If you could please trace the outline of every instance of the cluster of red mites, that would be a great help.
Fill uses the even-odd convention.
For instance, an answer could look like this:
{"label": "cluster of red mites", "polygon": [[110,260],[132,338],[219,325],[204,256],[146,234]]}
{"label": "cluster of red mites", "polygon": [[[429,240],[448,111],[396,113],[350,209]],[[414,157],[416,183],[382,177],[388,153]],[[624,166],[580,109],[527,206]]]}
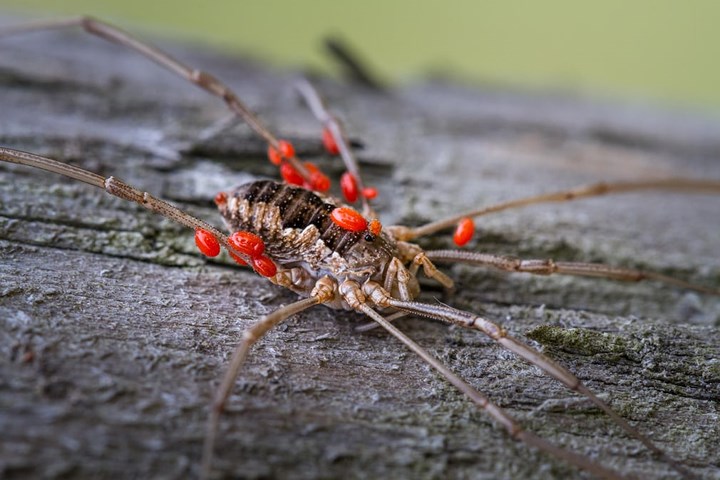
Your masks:
{"label": "cluster of red mites", "polygon": [[[249,232],[243,231],[238,231],[228,237],[228,242],[233,249],[250,257],[252,265],[256,272],[266,277],[270,277],[276,274],[277,270],[276,266],[270,258],[264,255],[265,246],[263,240],[258,236]],[[217,256],[220,252],[220,244],[213,234],[203,229],[197,229],[195,232],[195,241],[198,248],[204,255],[211,257]],[[232,252],[229,252],[230,256],[238,263],[242,265],[248,264],[239,256]]]}
{"label": "cluster of red mites", "polygon": [[[312,162],[303,162],[310,175],[311,182],[307,182],[288,160],[295,158],[295,150],[292,144],[285,140],[279,140],[276,148],[271,145],[268,149],[268,158],[274,164],[279,166],[281,176],[288,184],[297,185],[323,192],[330,188],[330,180]],[[251,258],[253,268],[260,274],[267,277],[275,275],[277,268],[270,258],[264,255],[265,246],[263,240],[257,235],[244,231],[238,231],[228,237],[228,242],[233,249]],[[360,213],[349,207],[337,207],[329,214],[334,223],[345,230],[359,232],[366,230],[372,235],[379,236],[382,226],[376,218],[369,222]],[[220,246],[214,235],[202,228],[195,231],[195,241],[198,248],[205,256],[214,257],[220,253]],[[355,202],[360,195],[357,179],[352,173],[346,172],[341,176],[340,184],[343,195],[349,203]],[[471,240],[475,227],[472,218],[462,218],[458,224],[453,239],[456,245],[463,246]],[[336,156],[339,152],[339,148],[330,129],[323,128],[322,140],[327,152]],[[363,188],[362,195],[368,199],[377,197],[377,190],[373,188]],[[227,194],[220,192],[215,198],[215,203],[222,206],[227,200]],[[232,252],[228,253],[240,265],[247,265],[244,259]]]}
{"label": "cluster of red mites", "polygon": [[285,140],[278,140],[278,148],[274,148],[271,144],[268,148],[268,157],[272,164],[280,166],[280,174],[287,183],[295,185],[299,185],[315,191],[326,192],[330,187],[330,181],[328,177],[319,170],[317,166],[310,162],[306,162],[302,165],[309,173],[309,181],[305,181],[303,177],[291,163],[287,160],[295,158],[295,150],[292,144]]}
{"label": "cluster of red mites", "polygon": [[[310,185],[288,160],[295,157],[295,150],[291,143],[280,139],[278,148],[268,147],[268,156],[271,162],[280,167],[280,174],[288,184],[299,185],[318,191],[328,191],[331,181],[312,163],[307,161],[303,164],[310,174]],[[228,237],[228,242],[234,250],[250,257],[253,268],[260,274],[267,277],[276,275],[277,267],[270,258],[264,255],[265,245],[261,237],[246,231],[237,231]],[[337,207],[329,214],[334,223],[345,230],[359,232],[366,230],[373,235],[379,235],[382,227],[377,219],[368,222],[360,213],[349,207]],[[214,257],[220,253],[220,244],[213,234],[203,229],[197,229],[195,233],[195,241],[198,248],[205,256]],[[353,203],[358,199],[359,193],[358,182],[352,173],[346,172],[341,176],[340,185],[344,196],[348,202]],[[463,218],[457,226],[453,239],[459,247],[468,243],[474,234],[474,224],[472,218]],[[339,154],[339,149],[330,130],[326,128],[323,131],[323,143],[330,154]],[[375,188],[364,188],[362,194],[365,198],[372,199],[378,194]],[[216,195],[214,203],[221,205],[227,202],[227,194],[221,192]],[[248,265],[245,260],[231,251],[230,256],[240,265]]]}
{"label": "cluster of red mites", "polygon": [[[377,189],[370,187],[364,187],[361,193],[358,188],[358,183],[355,175],[349,172],[345,172],[342,176],[340,181],[340,185],[344,198],[350,203],[354,203],[358,198],[360,194],[367,199],[374,199],[377,195]],[[338,155],[340,150],[330,129],[326,127],[322,133],[322,142],[327,152],[332,155]]]}
{"label": "cluster of red mites", "polygon": [[[255,270],[260,274],[267,277],[275,275],[277,268],[270,258],[264,255],[265,245],[262,239],[258,236],[250,232],[244,231],[236,231],[228,237],[228,243],[236,250],[251,257],[252,265]],[[230,251],[230,256],[241,265],[246,265],[245,261]]]}
{"label": "cluster of red mites", "polygon": [[[351,172],[345,172],[341,177],[340,183],[341,189],[346,200],[350,203],[352,203],[356,201],[358,197],[358,187],[356,178]],[[377,195],[377,189],[370,187],[365,187],[362,191],[363,196],[368,199],[374,199]]]}
{"label": "cluster of red mites", "polygon": [[[295,150],[293,145],[288,141],[280,139],[277,143],[277,148],[271,145],[268,148],[268,158],[272,164],[279,166],[281,176],[288,184],[302,186],[311,190],[322,192],[328,191],[331,185],[328,177],[320,171],[318,167],[312,162],[306,162],[302,164],[309,174],[309,181],[307,181],[289,160],[295,158]],[[374,199],[377,195],[377,189],[370,187],[363,188],[362,192],[358,191],[357,179],[351,172],[345,172],[342,176],[340,183],[344,197],[350,203],[356,202],[360,193],[367,199]],[[326,150],[332,155],[338,155],[340,150],[329,128],[323,128],[322,140]]]}

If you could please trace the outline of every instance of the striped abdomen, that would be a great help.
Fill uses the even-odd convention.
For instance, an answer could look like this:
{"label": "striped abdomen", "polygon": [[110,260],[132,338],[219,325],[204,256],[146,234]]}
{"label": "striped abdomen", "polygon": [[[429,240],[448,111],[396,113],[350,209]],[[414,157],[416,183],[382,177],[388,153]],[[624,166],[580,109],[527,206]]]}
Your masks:
{"label": "striped abdomen", "polygon": [[[222,214],[231,231],[244,230],[258,234],[265,240],[267,253],[277,261],[319,261],[329,253],[335,252],[342,256],[359,242],[363,242],[366,232],[353,232],[342,229],[331,220],[330,213],[338,206],[303,188],[266,180],[244,184],[230,194],[226,205],[220,208]],[[326,249],[324,253],[319,252],[317,242],[318,237]],[[312,225],[316,229],[307,229]]]}

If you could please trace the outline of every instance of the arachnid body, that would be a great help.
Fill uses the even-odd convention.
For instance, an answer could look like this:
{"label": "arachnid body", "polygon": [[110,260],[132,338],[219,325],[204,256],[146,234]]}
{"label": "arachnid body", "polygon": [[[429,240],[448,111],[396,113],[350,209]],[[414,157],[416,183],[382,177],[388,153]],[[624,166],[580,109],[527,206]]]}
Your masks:
{"label": "arachnid body", "polygon": [[[181,474],[195,464],[211,387],[244,326],[283,303],[294,302],[294,296],[272,288],[260,277],[217,268],[194,271],[159,266],[196,262],[182,230],[136,208],[50,176],[13,168],[3,172],[3,315],[7,320],[7,370],[18,385],[3,396],[13,434],[3,448],[32,451],[6,462],[9,473],[32,468],[148,476],[173,469]],[[250,476],[393,475],[434,477],[443,475],[560,476],[576,471],[514,443],[442,380],[435,377],[388,337],[353,333],[356,317],[317,307],[267,337],[251,357],[221,428],[217,470]],[[366,174],[383,193],[378,204],[386,220],[416,215],[430,221],[461,202],[464,210],[493,199],[515,197],[508,187],[550,191],[616,175],[624,179],[660,172],[719,178],[716,160],[671,135],[654,139],[670,153],[647,155],[641,148],[583,136],[609,119],[589,106],[577,105],[587,124],[563,123],[562,106],[547,106],[553,115],[513,117],[512,98],[491,99],[438,86],[424,86],[398,98],[362,93],[341,102],[353,130],[365,144]],[[711,473],[718,460],[709,447],[718,428],[712,403],[719,385],[711,363],[717,356],[717,332],[709,325],[691,325],[713,316],[717,302],[651,283],[624,284],[602,281],[512,277],[460,268],[453,304],[497,318],[516,336],[548,323],[556,337],[591,338],[578,346],[569,340],[553,354],[599,390],[676,458],[689,456],[702,474]],[[18,108],[2,136],[7,144],[66,160],[78,159],[84,168],[118,175],[150,192],[192,205],[205,218],[212,219],[206,202],[216,191],[247,182],[246,172],[269,172],[261,160],[265,146],[245,130],[193,144],[199,117],[221,117],[223,111],[203,94],[187,97],[188,85],[159,74],[133,80],[134,56],[115,48],[121,70],[76,87],[78,67],[59,72],[33,60],[24,49],[45,49],[40,39],[2,47],[21,50],[2,59],[9,91],[7,108]],[[628,196],[551,207],[542,214],[517,212],[484,222],[479,244],[494,251],[540,257],[566,255],[618,265],[622,259],[708,284],[718,268],[713,246],[699,240],[713,236],[717,198],[665,196],[628,200]],[[521,418],[528,428],[617,469],[660,477],[674,475],[666,464],[650,457],[594,409],[553,381],[476,335],[412,320],[412,335]],[[320,156],[308,132],[318,130],[307,111],[289,101],[274,105],[276,90],[253,105],[281,130],[298,136],[303,154]],[[48,84],[77,95],[93,107],[68,116],[68,95],[51,96],[30,115],[26,99]],[[241,93],[259,83],[272,90],[268,73],[225,74],[222,65],[205,64],[203,68],[233,81]],[[94,64],[92,51],[102,58],[106,48],[72,34],[59,34],[74,45],[71,61]],[[112,104],[133,118],[130,129],[117,112],[97,110],[108,88],[113,94]],[[396,133],[380,135],[377,118],[390,115]],[[432,101],[447,101],[447,111],[413,101],[413,92]],[[457,103],[455,95],[475,97],[477,112]],[[680,423],[681,440],[662,429]],[[33,275],[31,265],[43,266],[42,283]],[[50,131],[57,135],[41,142],[32,135]],[[248,156],[240,165],[227,163],[240,152]],[[327,85],[332,100],[345,87]],[[517,132],[494,127],[518,121]],[[672,204],[658,218],[656,203]],[[625,246],[632,230],[638,246]],[[668,256],[642,252],[654,247]],[[613,174],[612,161],[625,169]]]}

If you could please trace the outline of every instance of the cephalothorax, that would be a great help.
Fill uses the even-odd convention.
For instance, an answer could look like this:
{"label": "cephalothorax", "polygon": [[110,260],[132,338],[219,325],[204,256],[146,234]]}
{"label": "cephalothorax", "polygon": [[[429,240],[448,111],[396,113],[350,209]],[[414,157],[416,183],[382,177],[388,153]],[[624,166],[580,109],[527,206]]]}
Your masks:
{"label": "cephalothorax", "polygon": [[[266,180],[249,183],[218,195],[215,200],[231,234],[227,236],[218,229],[173,206],[114,177],[106,177],[38,155],[0,147],[0,160],[52,171],[101,188],[113,196],[132,201],[194,230],[198,246],[207,256],[219,255],[221,245],[239,262],[251,265],[260,275],[305,297],[264,317],[244,332],[213,402],[204,448],[202,475],[208,477],[221,413],[252,345],[270,329],[300,311],[319,304],[338,309],[350,309],[361,312],[395,336],[492,417],[511,437],[602,478],[623,478],[619,473],[582,455],[560,447],[524,429],[511,415],[454,373],[392,325],[388,318],[413,313],[482,332],[495,342],[533,364],[571,390],[580,393],[608,415],[616,425],[689,478],[693,474],[661,451],[653,442],[625,420],[564,367],[509,334],[500,325],[478,315],[439,304],[417,302],[419,271],[449,289],[454,282],[434,265],[434,261],[455,261],[518,272],[595,276],[633,281],[649,278],[716,294],[715,290],[695,286],[655,273],[589,263],[557,262],[550,259],[527,260],[458,250],[423,250],[411,240],[458,224],[456,244],[465,244],[473,232],[472,218],[492,212],[544,202],[560,202],[612,193],[652,189],[720,193],[720,181],[677,179],[597,184],[507,202],[466,212],[416,228],[400,226],[381,226],[368,202],[377,193],[363,185],[359,171],[340,127],[309,84],[303,83],[298,87],[325,128],[327,150],[342,152],[348,170],[340,181],[348,206],[322,194],[329,186],[329,179],[313,165],[300,162],[289,142],[276,139],[227,86],[210,75],[187,66],[116,28],[90,17],[21,26],[0,34],[74,25],[82,26],[86,31],[136,50],[226,102],[231,110],[242,117],[268,144],[270,161],[278,166],[286,184]],[[348,205],[361,200],[362,214]]]}

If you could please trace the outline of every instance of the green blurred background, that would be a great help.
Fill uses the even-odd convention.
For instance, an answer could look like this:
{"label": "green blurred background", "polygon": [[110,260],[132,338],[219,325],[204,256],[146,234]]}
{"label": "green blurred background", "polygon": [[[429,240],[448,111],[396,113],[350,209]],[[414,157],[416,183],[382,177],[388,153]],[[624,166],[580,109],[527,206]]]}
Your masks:
{"label": "green blurred background", "polygon": [[111,21],[133,31],[206,43],[221,49],[246,53],[280,66],[310,66],[331,73],[334,66],[322,52],[321,41],[326,35],[340,35],[365,56],[385,80],[400,81],[432,73],[446,75],[464,83],[488,83],[527,88],[547,88],[675,105],[720,112],[720,1],[706,0],[677,1],[649,0],[592,2],[577,0],[524,1],[520,0],[492,1],[466,0],[446,1],[314,0],[209,1],[89,0],[2,0],[4,10],[44,18],[68,14],[89,13]]}

